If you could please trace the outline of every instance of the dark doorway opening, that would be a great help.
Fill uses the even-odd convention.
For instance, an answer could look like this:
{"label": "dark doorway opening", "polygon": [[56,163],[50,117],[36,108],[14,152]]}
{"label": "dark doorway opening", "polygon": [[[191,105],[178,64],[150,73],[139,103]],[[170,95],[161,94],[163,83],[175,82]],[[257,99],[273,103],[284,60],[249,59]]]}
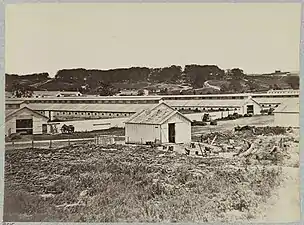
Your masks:
{"label": "dark doorway opening", "polygon": [[247,114],[254,114],[254,109],[253,105],[247,105]]}
{"label": "dark doorway opening", "polygon": [[45,134],[47,133],[47,124],[42,124],[42,133]]}
{"label": "dark doorway opening", "polygon": [[20,120],[16,120],[16,133],[25,134],[33,134],[33,120],[31,119],[22,119]]}
{"label": "dark doorway opening", "polygon": [[170,123],[169,125],[168,123],[169,129],[168,128],[169,133],[169,142],[171,143],[175,143],[175,124],[174,123]]}

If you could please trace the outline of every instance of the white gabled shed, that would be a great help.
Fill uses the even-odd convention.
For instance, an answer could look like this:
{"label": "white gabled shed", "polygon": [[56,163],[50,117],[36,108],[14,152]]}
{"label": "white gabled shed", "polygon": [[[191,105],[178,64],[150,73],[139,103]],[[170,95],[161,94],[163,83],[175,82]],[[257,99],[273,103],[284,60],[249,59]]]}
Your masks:
{"label": "white gabled shed", "polygon": [[46,126],[48,122],[49,118],[34,111],[26,106],[16,110],[11,110],[7,111],[5,118],[5,135],[8,136],[14,133],[35,134],[40,134],[45,133],[47,132],[47,128]]}
{"label": "white gabled shed", "polygon": [[149,142],[170,143],[191,143],[191,120],[176,110],[166,104],[163,102],[149,109],[144,110],[133,115],[129,120],[125,122],[125,143],[141,144],[145,144]]}

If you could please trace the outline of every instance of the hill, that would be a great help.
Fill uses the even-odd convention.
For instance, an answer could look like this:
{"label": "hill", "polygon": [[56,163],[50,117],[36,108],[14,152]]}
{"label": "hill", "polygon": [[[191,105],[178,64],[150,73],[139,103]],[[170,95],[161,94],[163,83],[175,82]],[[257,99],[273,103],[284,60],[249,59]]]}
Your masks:
{"label": "hill", "polygon": [[247,75],[241,68],[234,68],[230,70],[224,70],[215,65],[193,65],[186,65],[184,69],[180,66],[173,65],[169,67],[159,68],[137,67],[113,69],[109,70],[86,69],[82,68],[70,69],[63,69],[58,71],[54,78],[50,78],[48,73],[43,73],[24,75],[6,74],[6,83],[5,87],[6,91],[26,90],[30,91],[37,90],[62,91],[80,91],[86,94],[112,95],[123,89],[131,89],[135,90],[148,89],[152,92],[167,94],[194,94],[225,93],[266,91],[270,89],[285,89],[290,88],[295,89],[299,89],[299,77],[297,74],[285,73],[279,73],[256,75]]}

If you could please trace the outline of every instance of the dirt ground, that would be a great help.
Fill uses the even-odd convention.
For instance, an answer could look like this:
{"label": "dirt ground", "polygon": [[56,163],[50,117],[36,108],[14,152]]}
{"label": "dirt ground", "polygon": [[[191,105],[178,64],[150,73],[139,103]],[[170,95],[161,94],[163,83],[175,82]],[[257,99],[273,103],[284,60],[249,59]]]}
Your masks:
{"label": "dirt ground", "polygon": [[259,116],[240,118],[235,120],[219,121],[217,126],[213,126],[209,125],[205,126],[198,126],[192,127],[192,136],[196,136],[206,132],[219,132],[228,130],[232,130],[236,125],[243,126],[247,125],[254,126],[272,126],[274,121],[274,117],[272,116],[266,115],[264,116]]}

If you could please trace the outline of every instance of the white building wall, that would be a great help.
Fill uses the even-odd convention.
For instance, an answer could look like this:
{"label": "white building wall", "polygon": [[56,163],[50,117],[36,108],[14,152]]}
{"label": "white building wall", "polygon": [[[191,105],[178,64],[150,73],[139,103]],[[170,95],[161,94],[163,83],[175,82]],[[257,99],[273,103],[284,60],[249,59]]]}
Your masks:
{"label": "white building wall", "polygon": [[157,139],[160,140],[160,136],[161,132],[160,129],[160,125],[136,124],[126,124],[125,127],[125,139],[126,143],[133,143],[144,144],[147,142],[154,142],[156,138]]}
{"label": "white building wall", "polygon": [[249,105],[253,105],[254,115],[258,115],[261,114],[262,107],[260,105],[253,101],[248,101],[247,103],[242,106],[241,106],[239,114],[243,114],[241,115],[247,114],[247,106]]}
{"label": "white building wall", "polygon": [[60,129],[64,124],[69,125],[73,125],[75,129],[75,132],[82,132],[98,130],[103,130],[108,129],[113,127],[117,127],[124,128],[125,126],[124,122],[129,118],[114,118],[112,119],[105,119],[85,120],[66,121],[58,122],[49,122],[49,124],[57,124],[58,132],[60,132]]}
{"label": "white building wall", "polygon": [[169,135],[168,124],[171,123],[175,123],[175,142],[178,143],[190,143],[191,141],[191,122],[187,120],[181,116],[177,114],[176,114],[163,124],[161,126],[162,134],[161,139],[162,143],[168,143],[169,141]]}
{"label": "white building wall", "polygon": [[45,118],[41,118],[33,116],[33,134],[42,134],[42,124],[47,124],[48,119]]}
{"label": "white building wall", "polygon": [[274,125],[276,126],[289,127],[293,127],[297,128],[300,127],[300,120],[299,118],[300,114],[298,113],[286,113],[276,112],[278,113],[274,113]]}
{"label": "white building wall", "polygon": [[16,133],[16,117],[12,117],[11,119],[5,122],[5,135],[7,136],[11,134]]}

